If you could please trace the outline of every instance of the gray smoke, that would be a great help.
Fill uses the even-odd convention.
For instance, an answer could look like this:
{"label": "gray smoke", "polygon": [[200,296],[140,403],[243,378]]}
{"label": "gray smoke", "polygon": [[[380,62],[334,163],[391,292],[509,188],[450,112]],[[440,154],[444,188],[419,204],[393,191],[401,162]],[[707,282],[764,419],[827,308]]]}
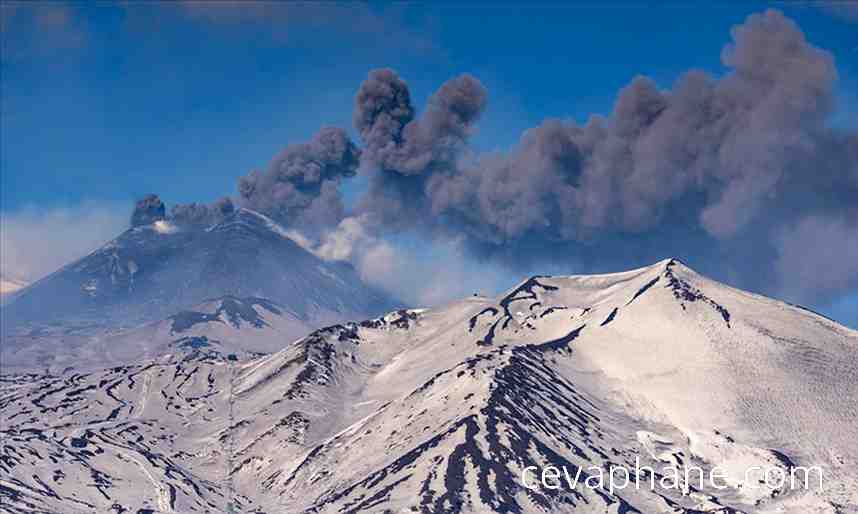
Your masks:
{"label": "gray smoke", "polygon": [[148,194],[136,202],[134,209],[132,213],[130,223],[132,227],[144,225],[148,225],[157,221],[165,219],[165,214],[166,210],[164,204],[156,194]]}
{"label": "gray smoke", "polygon": [[362,84],[356,96],[353,118],[354,124],[365,144],[364,161],[385,171],[390,171],[405,175],[418,175],[452,164],[466,143],[475,123],[486,106],[487,92],[478,80],[466,74],[447,81],[429,100],[427,108],[420,118],[415,118],[407,86],[390,68],[370,72],[368,79]]}
{"label": "gray smoke", "polygon": [[754,221],[759,213],[802,188],[824,189],[835,180],[852,188],[841,192],[855,199],[858,162],[851,158],[855,142],[825,125],[833,105],[833,88],[837,75],[831,55],[810,45],[796,25],[776,10],[753,16],[732,31],[734,42],[723,49],[722,60],[731,72],[717,80],[698,70],[685,73],[671,90],[661,91],[652,80],[639,76],[620,92],[612,113],[607,118],[595,117],[583,125],[550,120],[526,133],[517,147],[507,154],[482,156],[474,162],[462,164],[456,173],[433,176],[427,188],[434,213],[454,213],[479,231],[485,239],[507,241],[531,232],[543,232],[554,237],[584,239],[603,229],[640,233],[660,224],[669,211],[677,207],[687,216],[693,216],[708,233],[719,238],[730,238]]}
{"label": "gray smoke", "polygon": [[[732,30],[732,42],[723,48],[721,60],[729,72],[719,79],[697,69],[686,72],[670,89],[660,89],[650,78],[636,77],[618,95],[611,113],[578,123],[550,119],[523,134],[518,144],[508,152],[477,155],[467,149],[467,139],[486,102],[486,93],[476,80],[466,75],[448,82],[435,94],[421,117],[415,116],[407,86],[392,70],[373,71],[357,93],[354,122],[365,144],[364,161],[377,171],[359,210],[376,214],[387,228],[409,227],[466,238],[477,251],[520,262],[537,252],[542,255],[575,254],[584,267],[606,262],[605,253],[627,256],[621,266],[659,257],[659,252],[695,256],[691,261],[727,269],[721,276],[746,287],[769,290],[788,287],[787,270],[795,260],[795,248],[782,240],[788,228],[816,215],[841,218],[843,210],[858,203],[858,136],[826,125],[835,107],[837,72],[831,54],[810,44],[796,24],[774,9],[752,16]],[[858,223],[853,218],[822,234],[841,234]],[[816,292],[832,289],[822,283],[805,288]],[[852,274],[852,266],[829,267]],[[806,239],[809,228],[796,233]]]}
{"label": "gray smoke", "polygon": [[364,144],[363,158],[369,162],[381,164],[392,160],[403,143],[402,134],[405,126],[414,119],[414,110],[411,103],[409,88],[392,69],[380,69],[371,71],[367,79],[361,85],[355,98],[355,106],[353,114],[353,124],[360,134]]}
{"label": "gray smoke", "polygon": [[342,220],[344,209],[338,187],[341,179],[353,176],[358,168],[360,152],[342,129],[328,127],[320,130],[309,143],[292,144],[274,158],[265,172],[255,171],[239,179],[238,186],[241,205],[269,215],[287,225],[331,226]]}
{"label": "gray smoke", "polygon": [[372,175],[368,191],[358,203],[357,211],[365,216],[371,216],[387,229],[400,230],[419,223],[424,230],[436,224],[427,218],[428,204],[426,193],[426,181],[432,174],[447,173],[454,169],[461,154],[467,151],[467,141],[487,101],[487,92],[480,82],[472,76],[465,74],[448,81],[432,95],[423,113],[417,118],[407,85],[390,69],[370,71],[367,80],[362,83],[355,98],[353,122],[364,143],[362,166]]}
{"label": "gray smoke", "polygon": [[228,197],[223,197],[210,204],[202,204],[194,202],[187,204],[180,204],[173,206],[170,212],[170,220],[181,226],[190,226],[207,227],[218,223],[234,212],[235,208],[232,200]]}
{"label": "gray smoke", "polygon": [[[316,237],[338,225],[347,215],[360,219],[368,237],[377,238],[387,231],[405,230],[462,243],[478,256],[490,256],[521,268],[533,269],[574,258],[576,272],[602,271],[644,264],[669,256],[681,257],[702,271],[744,287],[806,300],[823,298],[858,283],[858,269],[834,262],[854,253],[854,245],[842,242],[858,233],[858,134],[828,125],[835,108],[837,71],[831,54],[808,43],[798,26],[775,9],[752,15],[732,30],[732,41],[724,47],[720,59],[729,72],[718,78],[696,69],[686,72],[667,90],[645,77],[636,77],[619,92],[611,112],[580,123],[550,119],[524,133],[516,145],[507,152],[477,154],[467,144],[487,103],[487,92],[479,81],[466,73],[443,84],[418,114],[407,85],[392,69],[373,70],[356,93],[352,122],[365,146],[359,150],[342,129],[324,128],[307,143],[290,145],[264,170],[240,178],[238,204],[260,211]],[[342,180],[354,175],[360,166],[371,182],[352,213],[345,210],[339,190]],[[209,220],[222,210],[195,205],[174,208],[175,219]],[[805,253],[820,246],[843,249],[811,259]]]}

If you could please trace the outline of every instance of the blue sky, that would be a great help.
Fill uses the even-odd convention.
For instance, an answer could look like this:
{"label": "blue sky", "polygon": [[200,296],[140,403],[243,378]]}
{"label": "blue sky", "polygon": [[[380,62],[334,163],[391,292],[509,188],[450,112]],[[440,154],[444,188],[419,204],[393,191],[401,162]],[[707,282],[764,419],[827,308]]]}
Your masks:
{"label": "blue sky", "polygon": [[[167,202],[206,201],[235,192],[236,177],[264,165],[287,144],[306,140],[323,124],[350,128],[354,93],[371,68],[392,67],[408,82],[418,107],[446,80],[465,71],[478,77],[490,92],[489,104],[472,144],[479,150],[505,149],[516,143],[522,132],[546,118],[585,120],[590,114],[610,112],[617,91],[641,73],[667,88],[682,72],[694,67],[721,74],[720,53],[732,26],[770,5],[779,8],[798,23],[810,41],[834,54],[839,74],[838,112],[830,123],[846,126],[858,125],[858,32],[853,20],[818,5],[738,2],[677,2],[658,7],[644,2],[621,2],[602,7],[593,2],[564,6],[548,2],[527,8],[512,2],[420,5],[338,4],[262,9],[175,3],[4,4],[2,80],[2,134],[2,211],[7,215],[29,207],[68,207],[88,202],[129,206],[134,198],[155,191]],[[830,313],[858,327],[858,306],[853,298],[825,308]],[[366,185],[359,178],[345,187],[348,199]]]}
{"label": "blue sky", "polygon": [[[30,202],[65,204],[88,200],[130,201],[137,196],[155,190],[168,202],[212,199],[234,190],[236,175],[263,165],[289,142],[303,141],[325,124],[351,128],[350,114],[354,93],[370,69],[389,65],[408,81],[418,106],[445,80],[464,71],[476,75],[490,91],[489,105],[474,142],[481,149],[503,149],[516,142],[522,131],[549,117],[584,119],[592,113],[608,113],[618,90],[637,74],[645,74],[667,87],[689,67],[721,72],[719,55],[731,27],[766,4],[737,3],[708,6],[683,2],[660,8],[628,2],[609,7],[518,6],[513,3],[397,7],[340,7],[310,20],[284,12],[282,18],[222,20],[187,13],[154,1],[130,8],[106,5],[69,4],[66,25],[44,27],[33,21],[30,13],[12,13],[5,28],[2,91],[3,209],[14,209]],[[842,81],[845,123],[855,117],[856,100],[845,92],[858,89],[858,40],[854,25],[819,8],[779,6],[800,25],[811,41],[835,54]],[[350,15],[370,26],[364,28],[350,26]]]}

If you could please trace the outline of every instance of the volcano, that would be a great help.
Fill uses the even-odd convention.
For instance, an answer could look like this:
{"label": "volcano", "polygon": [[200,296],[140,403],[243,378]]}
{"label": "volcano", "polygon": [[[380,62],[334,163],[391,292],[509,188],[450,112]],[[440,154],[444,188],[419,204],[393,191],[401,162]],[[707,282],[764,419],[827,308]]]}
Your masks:
{"label": "volcano", "polygon": [[126,331],[227,296],[242,299],[256,298],[275,304],[295,322],[292,332],[297,338],[316,328],[339,321],[374,316],[394,308],[397,304],[389,295],[364,283],[350,263],[323,261],[296,243],[276,222],[254,211],[240,208],[220,223],[206,228],[177,227],[164,220],[135,226],[92,253],[15,293],[3,308],[4,356],[6,366],[56,367],[76,366],[74,355],[97,339],[102,340],[119,330]]}

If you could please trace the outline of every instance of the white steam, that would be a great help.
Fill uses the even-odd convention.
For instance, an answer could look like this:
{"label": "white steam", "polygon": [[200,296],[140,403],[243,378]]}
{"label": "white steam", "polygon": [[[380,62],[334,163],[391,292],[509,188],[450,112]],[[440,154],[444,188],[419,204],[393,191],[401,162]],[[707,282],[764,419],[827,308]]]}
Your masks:
{"label": "white steam", "polygon": [[324,260],[350,262],[358,272],[362,280],[384,290],[409,305],[416,306],[432,306],[475,294],[493,294],[513,284],[515,275],[511,271],[498,265],[492,265],[469,258],[467,251],[462,242],[454,240],[437,240],[432,242],[403,240],[399,241],[390,241],[379,238],[369,227],[367,216],[347,217],[334,229],[323,235],[317,244],[298,232],[291,230],[289,236],[301,246]]}

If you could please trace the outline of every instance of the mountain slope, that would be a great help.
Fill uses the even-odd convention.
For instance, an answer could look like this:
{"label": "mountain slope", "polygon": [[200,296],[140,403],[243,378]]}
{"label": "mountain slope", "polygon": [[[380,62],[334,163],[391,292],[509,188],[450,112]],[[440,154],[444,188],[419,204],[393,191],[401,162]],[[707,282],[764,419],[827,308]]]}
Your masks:
{"label": "mountain slope", "polygon": [[[233,360],[212,348],[177,349],[155,360],[90,374],[4,377],[1,403],[4,433],[0,490],[11,512],[28,512],[27,503],[47,512],[90,512],[79,501],[116,511],[225,512],[230,502],[241,512],[414,512],[765,513],[846,513],[858,510],[858,333],[805,310],[718,284],[672,260],[629,272],[598,276],[532,277],[497,299],[473,298],[428,311],[397,311],[379,319],[328,327],[267,356],[248,355]],[[616,465],[634,470],[637,463],[659,469],[667,464],[724,470],[726,488],[692,487],[687,495],[656,480],[653,488],[525,488],[521,478],[526,467],[554,465],[587,478]],[[822,487],[806,491],[744,483],[741,471],[754,465],[790,471],[798,466],[821,466],[825,478]]]}
{"label": "mountain slope", "polygon": [[[95,252],[18,292],[10,303],[3,308],[5,355],[8,363],[43,367],[54,366],[51,345],[73,346],[110,335],[116,329],[134,327],[164,318],[177,312],[226,295],[242,298],[262,298],[282,306],[307,327],[314,328],[342,320],[372,316],[393,308],[394,302],[385,294],[363,283],[353,268],[344,263],[322,261],[287,237],[281,228],[263,215],[240,208],[222,222],[206,229],[177,228],[162,220],[130,229]],[[42,341],[43,351],[26,361],[16,362],[16,350]]]}
{"label": "mountain slope", "polygon": [[258,353],[270,353],[280,350],[285,345],[311,332],[315,327],[280,304],[261,298],[224,297],[212,299],[159,321],[128,329],[104,329],[100,332],[98,327],[83,328],[78,335],[75,328],[64,325],[44,328],[10,338],[16,346],[11,359],[4,362],[4,372],[33,371],[26,363],[47,362],[52,370],[65,372],[91,370],[146,359],[175,351],[207,348],[226,355],[233,353],[245,356]]}

